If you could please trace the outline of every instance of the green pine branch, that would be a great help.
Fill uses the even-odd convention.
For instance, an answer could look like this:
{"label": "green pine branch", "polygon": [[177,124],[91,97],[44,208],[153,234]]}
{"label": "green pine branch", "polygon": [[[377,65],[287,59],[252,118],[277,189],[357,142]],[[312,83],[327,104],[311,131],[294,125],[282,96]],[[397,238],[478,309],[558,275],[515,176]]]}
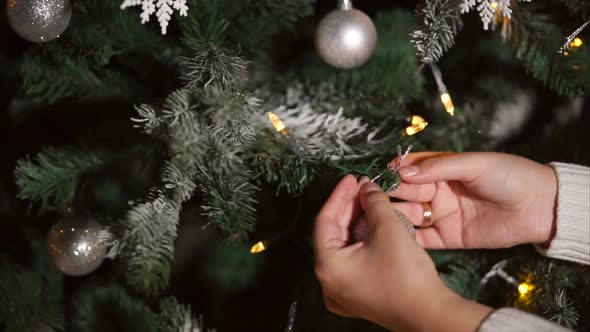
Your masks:
{"label": "green pine branch", "polygon": [[128,259],[127,266],[126,281],[134,290],[147,295],[156,295],[168,287],[169,276],[171,268],[180,210],[178,203],[166,199],[163,192],[153,191],[144,202],[132,203],[130,209],[125,217],[111,224],[107,240],[109,247],[108,257],[113,258],[118,256]]}
{"label": "green pine branch", "polygon": [[253,231],[255,227],[256,217],[256,204],[255,193],[257,189],[254,185],[250,183],[250,177],[247,171],[241,172],[243,173],[222,175],[211,169],[201,168],[199,171],[197,185],[203,198],[201,206],[204,215],[208,217],[209,222],[217,226],[225,236],[229,242],[235,242],[246,239],[249,233]]}
{"label": "green pine branch", "polygon": [[451,0],[426,0],[423,5],[417,7],[417,14],[423,21],[418,30],[414,31],[411,35],[411,42],[417,51],[417,55],[423,63],[436,63],[442,57],[444,53],[454,45],[455,38],[458,32],[462,27],[462,21],[460,17],[460,9],[456,2]]}
{"label": "green pine branch", "polygon": [[[23,81],[23,92],[25,97],[41,104],[53,104],[63,100],[91,101],[128,100],[151,91],[152,87],[148,83],[154,83],[153,75],[159,71],[171,73],[170,67],[181,52],[179,48],[160,36],[159,31],[147,29],[136,16],[121,10],[116,2],[110,1],[89,0],[74,3],[71,25],[58,40],[31,48],[24,56],[21,68],[21,74]],[[143,68],[147,62],[151,64],[150,75],[145,75]],[[130,76],[129,72],[138,73]]]}
{"label": "green pine branch", "polygon": [[203,332],[210,332],[215,331],[208,329],[205,331],[202,317],[197,318],[193,316],[190,305],[185,305],[178,303],[176,299],[172,297],[167,297],[160,301],[160,312],[158,319],[159,331],[166,332],[196,331]]}
{"label": "green pine branch", "polygon": [[590,288],[590,279],[584,271],[585,267],[581,265],[563,261],[558,261],[545,258],[537,258],[527,262],[516,271],[519,280],[524,280],[534,287],[529,297],[522,299],[516,291],[513,297],[515,306],[520,309],[538,314],[559,324],[574,329],[579,329],[587,324],[590,318],[586,309],[590,304],[590,292],[586,291]]}
{"label": "green pine branch", "polygon": [[198,8],[198,12],[193,11],[188,17],[180,20],[183,37],[183,43],[190,48],[195,45],[212,42],[216,44],[230,43],[236,45],[240,45],[248,54],[262,55],[272,50],[273,37],[284,31],[291,31],[297,21],[301,18],[312,14],[313,10],[312,1],[308,0],[287,0],[283,1],[263,0],[249,0],[236,2],[231,0],[193,0],[188,4],[190,8]]}
{"label": "green pine branch", "polygon": [[560,325],[565,326],[569,328],[574,328],[579,324],[580,318],[578,311],[575,307],[572,299],[569,297],[564,289],[559,289],[555,294],[550,306],[544,310],[545,315],[549,316],[549,320],[553,321]]}
{"label": "green pine branch", "polygon": [[475,300],[479,284],[481,277],[480,272],[481,264],[478,260],[468,256],[463,256],[453,260],[446,268],[446,272],[441,273],[440,275],[444,283],[450,288],[462,296],[468,299]]}
{"label": "green pine branch", "polygon": [[110,61],[111,49],[107,47],[99,49],[96,54],[89,56],[82,56],[74,53],[72,49],[50,44],[37,51],[25,54],[21,67],[21,74],[23,81],[23,93],[37,103],[44,104],[52,104],[65,99],[76,98],[82,101],[88,101],[105,100],[119,98],[127,98],[135,93],[135,83],[129,80],[127,76],[106,67],[101,63]]}
{"label": "green pine branch", "polygon": [[553,13],[556,9],[552,6],[541,3],[535,3],[525,6],[517,6],[513,12],[513,17],[510,23],[513,32],[510,36],[511,41],[515,48],[517,58],[522,61],[528,71],[532,76],[541,81],[549,88],[566,97],[574,97],[590,91],[590,78],[588,74],[590,58],[590,49],[584,47],[570,52],[569,57],[557,52],[562,46],[570,32],[564,30]]}
{"label": "green pine branch", "polygon": [[72,307],[74,309],[73,326],[80,331],[96,332],[100,331],[175,332],[204,331],[202,317],[198,319],[193,316],[190,305],[181,304],[173,297],[165,297],[159,301],[159,310],[153,310],[142,300],[129,294],[123,287],[115,284],[100,285],[92,284],[83,288],[75,294]]}
{"label": "green pine branch", "polygon": [[98,332],[102,331],[153,332],[161,331],[158,328],[158,316],[142,301],[129,295],[125,289],[118,285],[104,285],[98,286],[94,284],[89,287],[85,287],[78,291],[73,300],[72,308],[74,309],[73,324],[77,331]]}
{"label": "green pine branch", "polygon": [[5,257],[0,257],[0,324],[6,332],[37,331],[64,331],[64,317],[62,305],[62,274],[52,266],[48,256],[44,241],[40,238],[30,238],[34,253],[34,261],[28,268],[11,262]]}
{"label": "green pine branch", "polygon": [[212,43],[196,43],[191,45],[193,57],[182,57],[179,59],[182,70],[181,77],[189,88],[202,87],[206,87],[210,85],[217,86],[226,89],[230,89],[235,86],[239,87],[244,85],[248,78],[248,69],[249,62],[239,56],[239,51],[232,51]]}
{"label": "green pine branch", "polygon": [[104,154],[77,148],[58,149],[50,147],[40,152],[32,159],[27,158],[18,160],[15,171],[15,179],[18,189],[18,198],[29,200],[40,205],[41,211],[49,209],[62,209],[71,202],[74,196],[79,178],[83,175],[104,165],[106,158]]}
{"label": "green pine branch", "polygon": [[313,180],[315,176],[314,164],[306,161],[294,155],[285,144],[277,146],[273,151],[261,151],[254,155],[250,161],[249,165],[258,176],[259,182],[273,183],[277,183],[277,193],[282,190],[286,190],[290,194],[300,194]]}

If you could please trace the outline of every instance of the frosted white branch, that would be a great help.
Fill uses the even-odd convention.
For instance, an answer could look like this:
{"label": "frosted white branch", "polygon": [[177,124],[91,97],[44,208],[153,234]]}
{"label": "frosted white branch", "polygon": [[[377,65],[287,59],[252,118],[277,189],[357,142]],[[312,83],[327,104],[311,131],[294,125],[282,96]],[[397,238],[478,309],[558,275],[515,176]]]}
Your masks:
{"label": "frosted white branch", "polygon": [[[289,109],[285,106],[280,106],[272,111],[281,119],[288,129],[291,136],[295,139],[297,143],[304,145],[306,153],[317,156],[321,156],[329,153],[332,159],[341,159],[349,155],[353,155],[358,153],[354,143],[362,140],[362,136],[368,136],[368,126],[359,117],[350,119],[345,117],[341,107],[336,114],[323,113],[315,111],[310,104],[305,103]],[[265,121],[270,125],[263,117],[262,121]]]}
{"label": "frosted white branch", "polygon": [[377,127],[369,125],[360,117],[347,117],[341,101],[343,97],[338,95],[341,93],[330,84],[321,84],[310,88],[299,82],[295,82],[280,94],[273,93],[270,87],[262,88],[256,93],[265,100],[264,111],[253,124],[256,130],[267,128],[274,130],[269,120],[266,112],[270,111],[276,114],[286,127],[293,142],[310,158],[324,158],[328,156],[333,160],[353,160],[370,157],[382,151],[382,147],[400,137],[396,131],[386,132],[387,122]]}
{"label": "frosted white branch", "polygon": [[[483,30],[488,30],[490,24],[497,10],[501,12],[499,13],[510,20],[512,11],[510,7],[510,0],[463,0],[460,5],[461,13],[468,13],[471,9],[476,8],[481,18],[483,25]],[[529,2],[532,0],[522,0],[521,1]]]}
{"label": "frosted white branch", "polygon": [[185,0],[156,0],[132,0],[124,0],[120,7],[123,9],[130,7],[141,5],[141,12],[140,16],[142,25],[149,21],[151,16],[155,13],[161,28],[161,33],[165,35],[174,10],[176,10],[180,16],[187,16],[188,8]]}

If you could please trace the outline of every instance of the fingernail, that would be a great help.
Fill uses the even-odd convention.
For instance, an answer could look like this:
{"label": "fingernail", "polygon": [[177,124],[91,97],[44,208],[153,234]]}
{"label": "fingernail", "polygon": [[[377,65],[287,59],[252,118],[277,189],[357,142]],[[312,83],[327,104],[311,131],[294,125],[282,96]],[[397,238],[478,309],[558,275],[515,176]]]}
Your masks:
{"label": "fingernail", "polygon": [[370,181],[368,177],[366,176],[361,176],[359,180],[359,183],[362,184],[363,184]]}
{"label": "fingernail", "polygon": [[362,185],[361,190],[366,193],[380,190],[382,189],[376,184],[372,182],[367,182]]}
{"label": "fingernail", "polygon": [[408,167],[403,167],[399,169],[399,174],[404,177],[414,176],[418,174],[420,172],[420,168],[416,166],[406,166]]}

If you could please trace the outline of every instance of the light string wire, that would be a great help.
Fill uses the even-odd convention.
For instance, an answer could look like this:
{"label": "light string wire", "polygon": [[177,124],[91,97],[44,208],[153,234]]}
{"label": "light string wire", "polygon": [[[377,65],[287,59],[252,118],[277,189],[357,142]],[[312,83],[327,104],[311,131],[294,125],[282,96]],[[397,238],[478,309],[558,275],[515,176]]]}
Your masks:
{"label": "light string wire", "polygon": [[561,48],[559,49],[558,53],[561,54],[568,49],[573,40],[590,24],[590,21],[588,21],[583,24],[571,34],[567,37],[565,42]]}

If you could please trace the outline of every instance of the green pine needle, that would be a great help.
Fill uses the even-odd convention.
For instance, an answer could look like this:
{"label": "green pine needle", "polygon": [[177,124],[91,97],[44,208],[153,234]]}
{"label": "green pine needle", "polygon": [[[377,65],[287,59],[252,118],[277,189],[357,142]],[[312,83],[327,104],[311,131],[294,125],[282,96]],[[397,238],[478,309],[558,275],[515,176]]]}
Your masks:
{"label": "green pine needle", "polygon": [[19,189],[18,198],[27,199],[39,204],[41,211],[49,209],[62,209],[71,202],[74,196],[79,178],[88,172],[102,166],[105,162],[105,154],[89,151],[85,149],[73,148],[59,149],[50,147],[37,154],[34,159],[21,159],[17,161],[15,172],[16,183]]}

